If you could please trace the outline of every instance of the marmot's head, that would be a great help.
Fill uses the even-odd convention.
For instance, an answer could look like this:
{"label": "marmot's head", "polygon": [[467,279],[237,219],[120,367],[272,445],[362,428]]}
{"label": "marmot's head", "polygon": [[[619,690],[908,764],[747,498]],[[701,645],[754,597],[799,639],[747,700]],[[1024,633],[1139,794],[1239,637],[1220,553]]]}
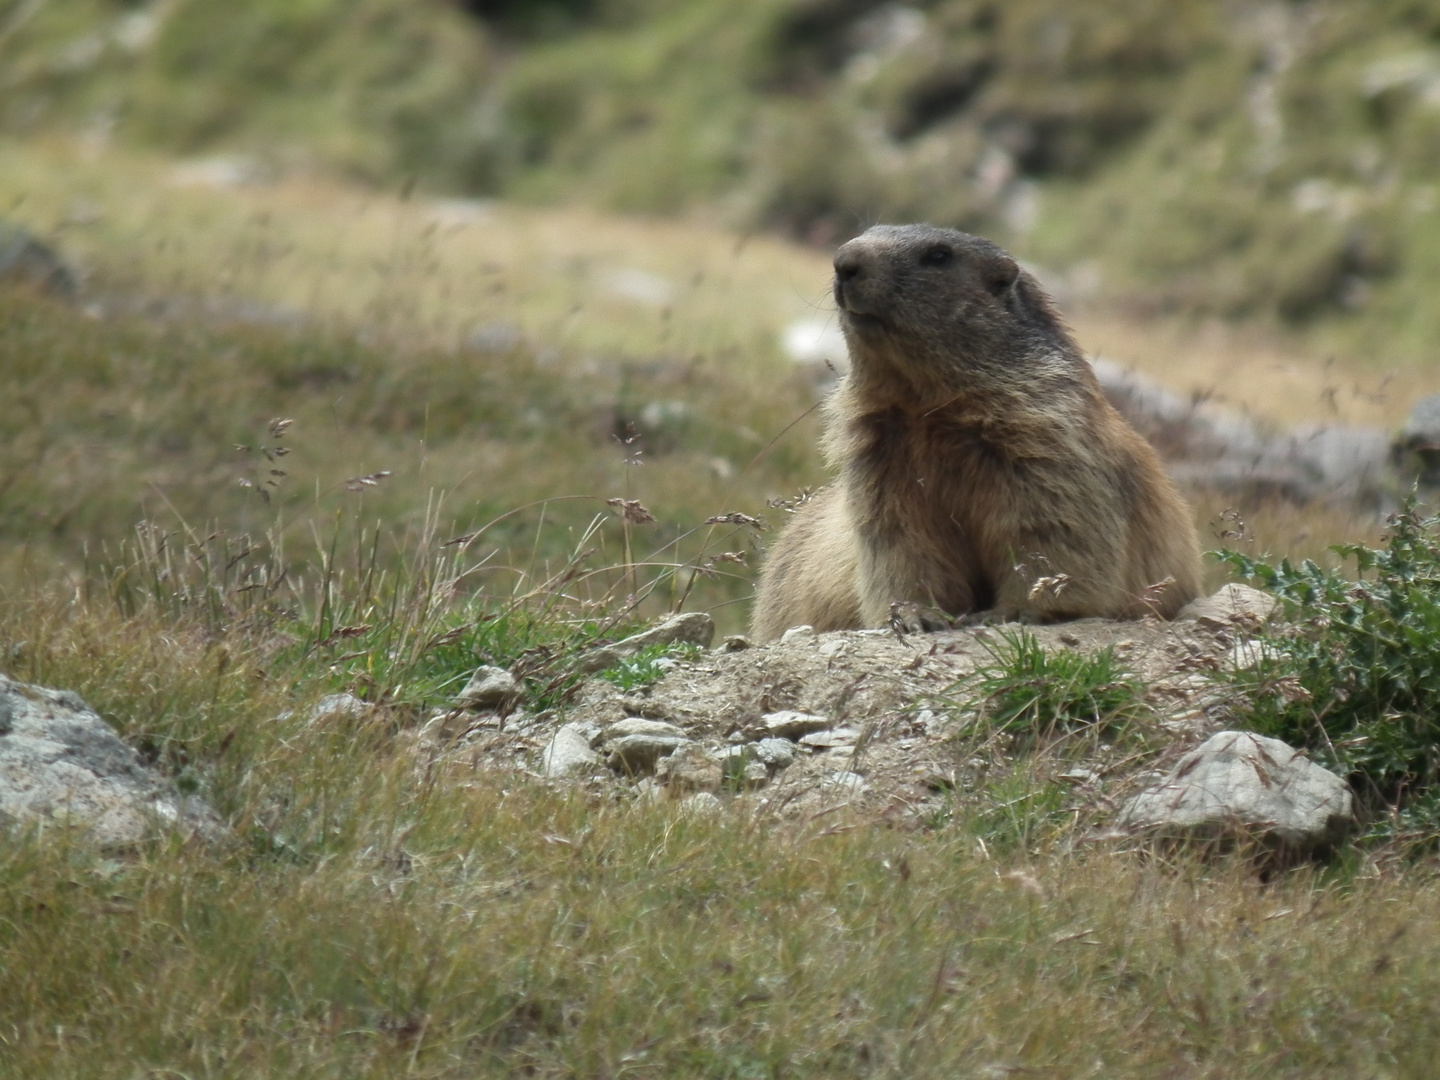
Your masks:
{"label": "marmot's head", "polygon": [[899,378],[919,393],[946,385],[957,391],[972,381],[1024,379],[1073,365],[1076,350],[1042,287],[1008,253],[989,241],[960,231],[918,225],[876,226],[840,247],[835,256],[834,295],[857,374],[883,380]]}

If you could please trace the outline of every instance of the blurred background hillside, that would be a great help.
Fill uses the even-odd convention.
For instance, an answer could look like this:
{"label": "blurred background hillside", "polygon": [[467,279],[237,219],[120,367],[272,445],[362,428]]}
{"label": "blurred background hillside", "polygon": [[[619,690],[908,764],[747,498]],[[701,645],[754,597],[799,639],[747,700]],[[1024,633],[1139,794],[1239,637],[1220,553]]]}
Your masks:
{"label": "blurred background hillside", "polygon": [[86,139],[187,155],[241,154],[260,172],[330,169],[388,185],[414,178],[427,190],[696,218],[832,244],[876,220],[927,219],[992,235],[1051,270],[1064,293],[1122,301],[1137,311],[1258,319],[1347,351],[1413,361],[1440,342],[1440,309],[1427,296],[1440,262],[1440,4],[1432,0],[1054,0],[887,2],[876,0],[310,0],[10,0],[0,5],[0,129],[12,137],[66,131]]}

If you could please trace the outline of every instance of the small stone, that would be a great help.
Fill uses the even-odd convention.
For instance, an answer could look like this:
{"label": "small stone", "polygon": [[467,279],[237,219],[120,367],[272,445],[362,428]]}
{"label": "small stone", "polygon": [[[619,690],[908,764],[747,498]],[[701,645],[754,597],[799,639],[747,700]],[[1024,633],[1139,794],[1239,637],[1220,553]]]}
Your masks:
{"label": "small stone", "polygon": [[634,774],[653,770],[659,758],[669,755],[691,741],[679,736],[643,734],[625,735],[607,742],[607,765],[614,771]]}
{"label": "small stone", "polygon": [[781,738],[764,738],[750,746],[755,760],[774,770],[784,769],[793,763],[797,755],[797,745],[790,740]]}
{"label": "small stone", "polygon": [[743,635],[730,635],[723,639],[716,648],[717,652],[729,653],[743,651],[752,647],[752,643]]}
{"label": "small stone", "polygon": [[544,775],[548,777],[559,777],[595,764],[599,757],[591,748],[582,728],[575,724],[566,724],[559,729],[542,752],[541,765]]}
{"label": "small stone", "polygon": [[761,716],[761,726],[766,736],[795,740],[802,736],[829,728],[832,721],[825,717],[792,710],[783,710]]}
{"label": "small stone", "polygon": [[792,627],[783,632],[778,642],[782,645],[789,645],[814,640],[816,636],[813,626],[807,624]]}
{"label": "small stone", "polygon": [[1060,774],[1058,779],[1076,785],[1094,784],[1099,778],[1099,774],[1093,770],[1081,767],[1077,767]]}
{"label": "small stone", "polygon": [[477,710],[494,709],[503,709],[512,704],[520,697],[522,689],[512,674],[503,668],[483,664],[473,674],[464,688],[454,700],[457,707]]}
{"label": "small stone", "polygon": [[691,743],[678,748],[668,756],[660,758],[656,765],[656,779],[675,791],[718,791],[722,784],[722,763],[707,755],[698,744]]}
{"label": "small stone", "polygon": [[822,656],[832,659],[845,655],[849,650],[849,645],[844,638],[837,638],[823,643],[819,646],[819,651]]}
{"label": "small stone", "polygon": [[797,741],[802,745],[817,749],[849,748],[854,746],[858,743],[861,733],[854,728],[837,728],[832,730],[816,731],[801,736]]}

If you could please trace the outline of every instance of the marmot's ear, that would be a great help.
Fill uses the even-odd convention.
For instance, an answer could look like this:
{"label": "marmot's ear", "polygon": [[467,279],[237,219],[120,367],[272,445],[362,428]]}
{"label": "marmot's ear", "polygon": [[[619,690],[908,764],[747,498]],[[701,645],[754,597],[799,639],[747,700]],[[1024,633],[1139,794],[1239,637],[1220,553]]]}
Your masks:
{"label": "marmot's ear", "polygon": [[1012,288],[1019,276],[1020,269],[1016,261],[1001,252],[984,267],[985,283],[990,292],[997,297],[1002,296]]}

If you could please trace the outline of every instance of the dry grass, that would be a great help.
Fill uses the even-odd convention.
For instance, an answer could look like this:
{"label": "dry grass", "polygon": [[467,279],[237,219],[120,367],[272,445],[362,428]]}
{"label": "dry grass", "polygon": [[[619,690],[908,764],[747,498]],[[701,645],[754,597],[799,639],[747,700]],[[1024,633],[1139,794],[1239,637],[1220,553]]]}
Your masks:
{"label": "dry grass", "polygon": [[1003,850],[980,815],[919,832],[833,815],[780,823],[752,800],[715,817],[472,770],[462,756],[436,769],[387,715],[327,726],[273,718],[288,695],[256,673],[257,650],[178,631],[175,624],[40,599],[20,607],[0,604],[0,648],[29,635],[16,674],[80,688],[113,717],[143,719],[152,744],[180,743],[236,831],[214,847],[164,840],[124,858],[104,858],[45,836],[13,835],[0,856],[0,1035],[10,1076],[821,1077],[1427,1077],[1440,1046],[1440,897],[1430,870],[1371,862],[1260,883],[1244,862],[1161,861],[1072,845],[1068,829],[1036,831],[1028,844]]}

